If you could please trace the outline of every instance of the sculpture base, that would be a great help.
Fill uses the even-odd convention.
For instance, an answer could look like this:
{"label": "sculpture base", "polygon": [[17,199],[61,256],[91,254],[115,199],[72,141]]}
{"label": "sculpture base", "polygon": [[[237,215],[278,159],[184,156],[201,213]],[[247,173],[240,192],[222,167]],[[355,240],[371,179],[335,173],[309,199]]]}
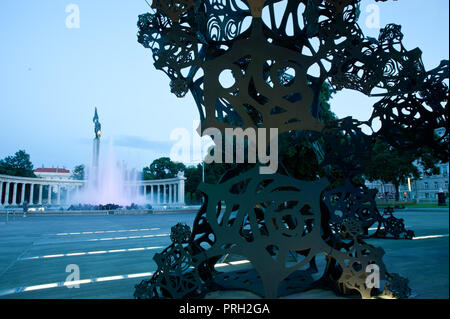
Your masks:
{"label": "sculpture base", "polygon": [[[216,275],[214,281],[208,288],[209,292],[228,290],[245,290],[253,293],[263,298],[265,297],[264,287],[259,275],[258,274],[255,269],[250,269],[246,270],[239,270],[220,273]],[[310,273],[309,271],[301,270],[297,270],[282,281],[279,286],[278,291],[278,297],[282,297],[316,288],[318,286],[317,282]]]}

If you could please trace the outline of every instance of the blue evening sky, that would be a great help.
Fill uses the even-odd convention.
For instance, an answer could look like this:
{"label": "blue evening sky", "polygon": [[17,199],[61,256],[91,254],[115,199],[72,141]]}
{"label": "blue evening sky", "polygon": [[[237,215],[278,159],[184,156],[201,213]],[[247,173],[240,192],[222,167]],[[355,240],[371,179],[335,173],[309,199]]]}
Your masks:
{"label": "blue evening sky", "polygon": [[[193,121],[199,118],[193,98],[188,93],[184,99],[177,99],[169,90],[169,81],[165,74],[154,69],[151,51],[137,43],[137,15],[148,11],[148,4],[143,0],[19,0],[1,0],[0,5],[0,158],[13,154],[21,148],[28,152],[35,167],[64,167],[71,169],[78,164],[88,164],[92,149],[94,105],[98,107],[104,141],[113,138],[118,158],[128,163],[127,167],[140,169],[156,158],[169,155],[170,148],[176,142],[170,140],[170,133],[177,128],[185,128],[192,132]],[[401,24],[405,37],[403,42],[408,50],[419,46],[422,50],[426,69],[435,68],[442,59],[449,59],[449,4],[447,0],[400,0],[381,3],[370,0],[362,0],[360,24],[366,35],[377,37],[379,30],[367,27],[365,21],[369,14],[365,11],[369,4],[376,3],[380,9],[380,26],[390,23]],[[356,92],[338,92],[332,101],[333,111],[340,117],[349,115],[362,120],[369,118],[374,100]],[[70,29],[66,27],[66,7],[70,4],[76,4],[80,11],[80,29]]]}

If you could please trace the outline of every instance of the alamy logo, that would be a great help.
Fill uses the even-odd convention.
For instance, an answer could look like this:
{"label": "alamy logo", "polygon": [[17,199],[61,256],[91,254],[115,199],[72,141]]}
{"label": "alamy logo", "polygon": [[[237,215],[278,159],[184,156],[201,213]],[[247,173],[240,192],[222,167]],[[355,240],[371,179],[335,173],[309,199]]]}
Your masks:
{"label": "alamy logo", "polygon": [[[179,128],[173,130],[170,136],[170,140],[178,140],[171,149],[170,156],[172,160],[186,163],[204,160],[205,164],[216,163],[261,163],[259,170],[261,174],[274,174],[278,169],[278,128],[246,128],[245,130],[239,127],[233,128],[225,128],[223,137],[221,130],[211,127],[203,131],[203,138],[201,138],[194,128],[192,136],[187,129]],[[194,126],[198,121],[194,121]]]}
{"label": "alamy logo", "polygon": [[371,4],[367,5],[365,12],[369,14],[366,18],[365,23],[367,28],[374,29],[379,29],[380,27],[380,9],[378,5],[374,4]]}
{"label": "alamy logo", "polygon": [[66,6],[65,11],[65,12],[70,14],[66,17],[65,24],[68,29],[76,29],[80,28],[80,13],[79,6],[75,4],[70,4]]}
{"label": "alamy logo", "polygon": [[368,273],[365,283],[367,288],[380,288],[380,270],[378,265],[374,264],[369,264],[366,268],[366,273]]}
{"label": "alamy logo", "polygon": [[[80,280],[80,270],[78,265],[74,264],[70,264],[66,266],[66,272],[70,273],[66,278],[66,282],[72,282],[70,281],[77,282]],[[67,284],[66,286],[69,288],[78,288],[81,286],[78,284]]]}

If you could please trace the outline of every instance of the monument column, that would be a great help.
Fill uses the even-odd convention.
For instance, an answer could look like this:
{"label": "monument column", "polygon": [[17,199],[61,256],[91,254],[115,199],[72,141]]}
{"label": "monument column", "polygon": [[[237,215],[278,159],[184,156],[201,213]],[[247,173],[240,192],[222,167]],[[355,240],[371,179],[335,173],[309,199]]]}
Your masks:
{"label": "monument column", "polygon": [[144,200],[147,201],[147,185],[144,185]]}
{"label": "monument column", "polygon": [[43,185],[41,184],[39,184],[39,188],[38,203],[40,205],[42,205],[42,199],[43,193],[42,195]]}
{"label": "monument column", "polygon": [[30,188],[29,203],[32,204],[33,204],[34,190],[34,184],[30,184]]}
{"label": "monument column", "polygon": [[10,204],[15,205],[17,204],[17,183],[14,183],[13,190],[13,194],[12,203]]}
{"label": "monument column", "polygon": [[95,106],[95,111],[93,120],[94,124],[94,128],[95,136],[93,142],[93,151],[92,168],[92,172],[90,173],[92,177],[93,183],[95,187],[98,187],[99,169],[99,161],[100,145],[101,129],[101,125],[99,121],[98,112],[97,114],[97,109]]}

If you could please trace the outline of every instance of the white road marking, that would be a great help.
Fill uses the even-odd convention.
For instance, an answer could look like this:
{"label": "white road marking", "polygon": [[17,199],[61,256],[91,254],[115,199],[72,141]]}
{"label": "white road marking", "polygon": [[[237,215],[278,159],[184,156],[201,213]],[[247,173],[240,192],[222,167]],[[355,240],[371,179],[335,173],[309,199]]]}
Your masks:
{"label": "white road marking", "polygon": [[102,277],[72,281],[60,282],[44,284],[29,286],[24,286],[10,289],[0,290],[0,296],[30,291],[40,290],[61,287],[78,285],[92,283],[126,279],[144,277],[148,277],[153,274],[150,272],[146,272],[144,273],[138,273],[122,275],[118,275]]}
{"label": "white road marking", "polygon": [[[122,275],[117,275],[87,279],[72,281],[61,282],[45,284],[31,286],[27,286],[15,288],[10,289],[0,290],[0,296],[1,296],[29,291],[40,290],[60,287],[67,286],[71,286],[92,283],[127,279],[143,277],[148,277],[152,276],[153,272],[147,272],[143,273],[139,273]],[[233,265],[237,265],[250,263],[250,260],[239,260],[237,261],[232,261],[228,263],[220,263],[215,265],[215,267],[221,267]],[[152,247],[148,247],[145,249],[154,248]]]}
{"label": "white road marking", "polygon": [[130,236],[116,237],[97,238],[83,239],[68,240],[56,241],[50,241],[47,239],[46,241],[36,242],[33,243],[34,246],[45,245],[60,244],[58,245],[64,244],[80,242],[84,242],[89,241],[87,242],[102,241],[120,240],[131,239],[147,238],[162,237],[166,237],[171,235],[169,234],[153,234],[151,235]]}
{"label": "white road marking", "polygon": [[[369,230],[375,230],[379,229],[376,227],[372,228],[367,229]],[[381,229],[384,229],[384,227],[379,228]]]}
{"label": "white road marking", "polygon": [[60,236],[77,235],[92,234],[97,233],[95,234],[104,233],[124,232],[128,232],[147,231],[160,230],[160,228],[144,228],[142,229],[121,230],[111,230],[95,231],[75,232],[65,233],[49,234],[52,235]]}
{"label": "white road marking", "polygon": [[69,257],[75,256],[90,255],[103,254],[112,253],[125,252],[140,251],[147,250],[162,249],[165,247],[161,246],[152,246],[148,247],[140,247],[124,249],[106,250],[99,251],[81,252],[76,252],[63,254],[45,255],[41,256],[25,257],[18,258],[17,260],[32,260],[48,258]]}
{"label": "white road marking", "polygon": [[144,238],[163,237],[170,236],[170,234],[157,234],[155,235],[147,235],[135,236],[121,237],[103,238],[98,238],[88,239],[85,241],[103,241],[114,240],[133,239]]}
{"label": "white road marking", "polygon": [[48,284],[45,284],[32,286],[24,287],[23,291],[29,291],[45,289],[51,288],[58,287],[58,283],[52,283]]}
{"label": "white road marking", "polygon": [[250,261],[248,260],[240,260],[236,261],[232,261],[227,263],[219,263],[214,266],[216,267],[223,267],[232,265],[236,265],[250,263]]}
{"label": "white road marking", "polygon": [[424,236],[414,237],[413,240],[427,239],[436,238],[448,237],[450,235],[448,234],[444,234],[440,235],[432,235]]}

